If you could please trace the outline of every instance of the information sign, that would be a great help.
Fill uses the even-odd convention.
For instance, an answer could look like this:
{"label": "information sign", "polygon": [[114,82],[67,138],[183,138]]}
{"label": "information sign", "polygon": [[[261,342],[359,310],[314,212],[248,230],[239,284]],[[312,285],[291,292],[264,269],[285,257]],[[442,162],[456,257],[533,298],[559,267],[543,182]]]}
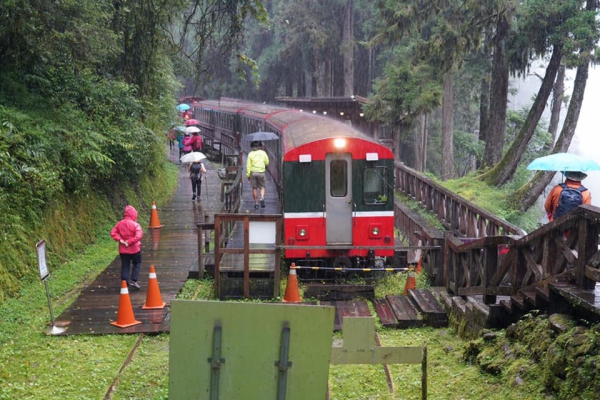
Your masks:
{"label": "information sign", "polygon": [[41,280],[44,281],[49,275],[49,271],[46,263],[45,250],[46,246],[45,245],[45,240],[42,240],[36,244],[38,260],[39,271]]}

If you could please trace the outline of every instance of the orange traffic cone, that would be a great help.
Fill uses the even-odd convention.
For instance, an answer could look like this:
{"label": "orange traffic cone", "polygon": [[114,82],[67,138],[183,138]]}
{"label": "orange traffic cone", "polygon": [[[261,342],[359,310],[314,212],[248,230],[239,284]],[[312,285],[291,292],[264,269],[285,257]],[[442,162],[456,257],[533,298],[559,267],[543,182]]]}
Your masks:
{"label": "orange traffic cone", "polygon": [[120,294],[118,314],[116,322],[111,322],[111,324],[120,328],[124,328],[136,325],[141,324],[141,321],[135,320],[127,286],[127,283],[124,279],[122,282]]}
{"label": "orange traffic cone", "polygon": [[422,267],[422,256],[421,256],[418,261],[417,268],[416,267],[416,272],[417,274],[421,273]]}
{"label": "orange traffic cone", "polygon": [[152,229],[158,228],[162,228],[163,225],[160,225],[160,223],[159,219],[155,202],[153,200],[152,205],[151,216],[150,220],[150,224],[149,228]]}
{"label": "orange traffic cone", "polygon": [[416,288],[416,284],[415,273],[412,267],[409,270],[408,275],[403,294],[406,296],[408,294],[408,290]]}
{"label": "orange traffic cone", "polygon": [[296,303],[302,302],[299,293],[297,276],[295,263],[292,263],[288,277],[285,293],[284,297],[283,302]]}
{"label": "orange traffic cone", "polygon": [[154,266],[150,266],[150,271],[149,275],[148,288],[146,302],[142,309],[159,309],[164,308],[166,303],[162,301],[162,297],[161,296]]}

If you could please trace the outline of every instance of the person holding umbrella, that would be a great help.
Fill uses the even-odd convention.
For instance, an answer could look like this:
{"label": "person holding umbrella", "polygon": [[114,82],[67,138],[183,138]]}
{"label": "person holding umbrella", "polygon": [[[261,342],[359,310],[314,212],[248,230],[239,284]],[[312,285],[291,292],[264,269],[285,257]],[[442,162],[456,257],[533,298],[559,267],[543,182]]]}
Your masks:
{"label": "person holding umbrella", "polygon": [[192,152],[181,157],[180,160],[185,163],[190,163],[187,168],[191,182],[192,186],[192,193],[193,191],[192,201],[196,200],[200,201],[201,190],[202,182],[202,176],[206,173],[206,169],[202,161],[207,158],[204,154],[200,152]]}
{"label": "person holding umbrella", "polygon": [[[262,143],[259,141],[253,141],[251,144],[251,150],[247,157],[246,172],[247,177],[251,184],[252,188],[255,205],[255,209],[258,209],[260,200],[260,205],[263,209],[265,206],[264,196],[265,194],[265,171],[266,167],[269,163],[269,159],[267,154],[262,148]],[[260,189],[260,198],[259,200],[258,193]]]}
{"label": "person holding umbrella", "polygon": [[566,179],[565,182],[557,185],[552,189],[544,205],[549,221],[551,221],[563,215],[582,204],[591,204],[592,199],[590,191],[582,185],[581,181],[587,177],[587,174],[579,171],[567,171],[563,173]]}

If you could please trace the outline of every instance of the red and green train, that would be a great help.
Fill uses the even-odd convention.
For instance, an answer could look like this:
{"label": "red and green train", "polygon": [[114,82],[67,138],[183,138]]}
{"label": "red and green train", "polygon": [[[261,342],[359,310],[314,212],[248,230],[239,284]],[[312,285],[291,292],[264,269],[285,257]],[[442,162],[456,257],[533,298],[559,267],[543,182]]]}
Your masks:
{"label": "red and green train", "polygon": [[284,252],[286,260],[305,268],[337,271],[342,270],[387,269],[394,255],[394,159],[391,150],[343,122],[311,113],[275,106],[227,99],[219,101],[200,101],[194,108],[194,116],[205,130],[212,131],[210,136],[217,138],[233,138],[238,144],[243,135],[259,131],[269,131],[278,134],[279,140],[263,142],[271,160],[269,171],[279,191],[281,210],[284,220]]}

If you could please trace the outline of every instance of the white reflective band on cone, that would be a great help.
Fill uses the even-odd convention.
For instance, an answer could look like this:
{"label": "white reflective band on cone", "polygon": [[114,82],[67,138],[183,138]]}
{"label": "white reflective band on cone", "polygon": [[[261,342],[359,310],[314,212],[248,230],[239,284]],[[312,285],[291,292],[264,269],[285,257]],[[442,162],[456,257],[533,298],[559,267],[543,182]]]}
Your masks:
{"label": "white reflective band on cone", "polygon": [[150,273],[149,275],[149,279],[156,279],[156,273]]}

